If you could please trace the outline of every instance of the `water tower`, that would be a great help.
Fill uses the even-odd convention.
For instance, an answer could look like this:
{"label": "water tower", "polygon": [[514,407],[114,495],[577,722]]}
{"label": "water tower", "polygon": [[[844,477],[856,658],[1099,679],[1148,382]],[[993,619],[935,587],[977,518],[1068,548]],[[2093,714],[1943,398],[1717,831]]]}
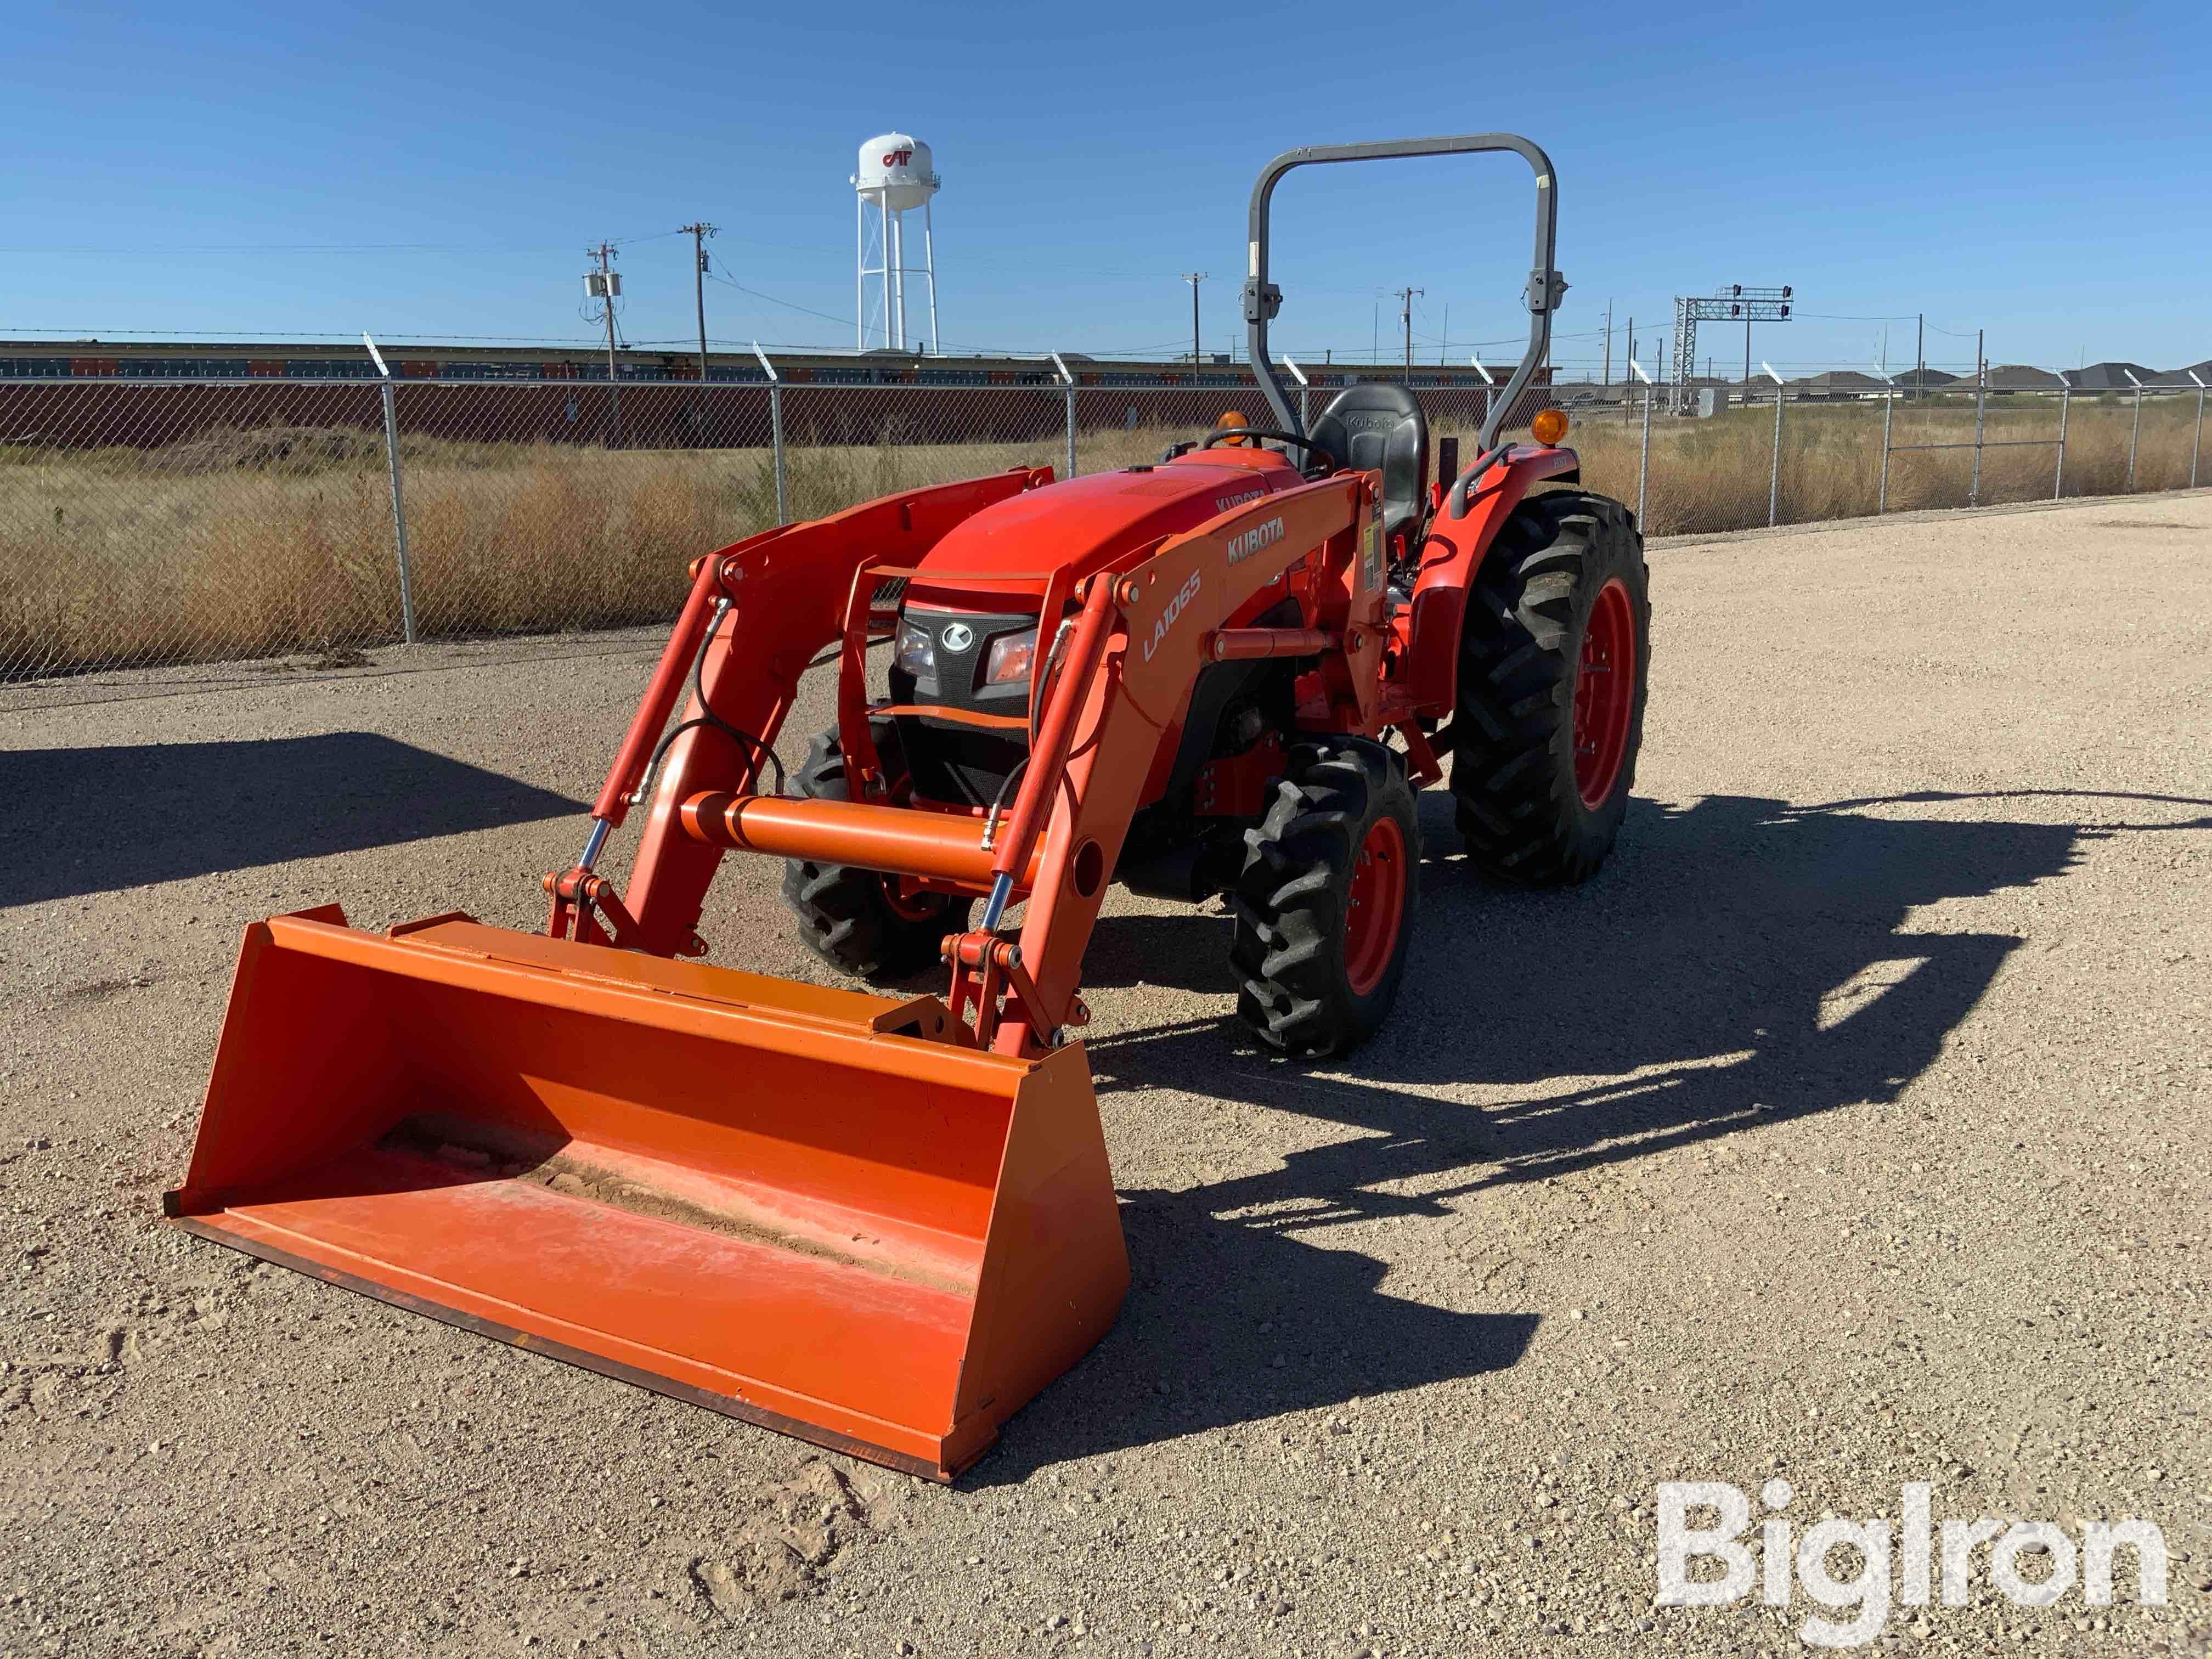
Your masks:
{"label": "water tower", "polygon": [[[908,349],[906,280],[910,274],[927,281],[929,292],[929,350],[939,353],[931,201],[940,186],[929,146],[908,135],[893,132],[870,138],[859,148],[859,169],[851,180],[856,191],[856,345],[864,351],[873,343],[900,349]],[[917,207],[923,214],[923,255],[919,267],[907,264],[903,216]],[[875,279],[872,303],[869,279]]]}

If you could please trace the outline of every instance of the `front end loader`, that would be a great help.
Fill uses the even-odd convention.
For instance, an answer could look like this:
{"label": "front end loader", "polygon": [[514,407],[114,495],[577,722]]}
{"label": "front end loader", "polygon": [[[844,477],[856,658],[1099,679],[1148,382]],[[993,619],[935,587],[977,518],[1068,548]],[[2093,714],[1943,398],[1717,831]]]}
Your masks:
{"label": "front end loader", "polygon": [[[1245,308],[1267,426],[1236,419],[1148,465],[1064,480],[1035,467],[901,494],[752,537],[696,561],[690,595],[597,800],[577,863],[547,877],[548,927],[523,935],[452,913],[368,934],[330,905],[248,928],[186,1178],[165,1200],[178,1226],[374,1297],[881,1463],[949,1480],[1111,1325],[1129,1279],[1115,1193],[1082,1040],[1081,960],[1109,887],[1232,908],[1240,1013],[1267,1046],[1291,1057],[1344,1053],[1382,1027],[1404,975],[1422,871],[1415,790],[1449,777],[1470,863],[1526,884],[1578,881],[1597,869],[1620,827],[1640,737],[1648,637],[1642,542],[1626,509],[1583,490],[1555,410],[1521,443],[1498,434],[1543,357],[1564,283],[1553,268],[1553,170],[1527,140],[1493,135],[1289,151],[1255,186]],[[1403,386],[1353,385],[1303,430],[1269,360],[1268,205],[1283,174],[1311,163],[1503,149],[1535,172],[1538,209],[1528,353],[1487,416],[1474,459],[1433,482],[1423,411]],[[732,852],[783,860],[785,893],[809,946],[853,977],[909,988],[890,995],[795,983],[699,962],[709,884]],[[777,747],[804,674],[835,673],[836,719],[788,773]],[[596,866],[633,813],[645,820],[629,880],[619,890]],[[869,651],[889,645],[888,696],[872,695]],[[933,964],[945,975],[941,995],[909,988]]]}

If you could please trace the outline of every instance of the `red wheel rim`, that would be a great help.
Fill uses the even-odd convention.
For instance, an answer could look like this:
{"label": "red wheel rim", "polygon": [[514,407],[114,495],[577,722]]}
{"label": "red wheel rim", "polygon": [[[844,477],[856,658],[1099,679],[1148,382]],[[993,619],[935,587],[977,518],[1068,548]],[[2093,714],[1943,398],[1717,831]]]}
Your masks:
{"label": "red wheel rim", "polygon": [[1346,977],[1354,994],[1366,996],[1379,983],[1393,956],[1402,921],[1407,885],[1406,841],[1395,819],[1385,816],[1371,824],[1359,848],[1352,876],[1346,925]]}
{"label": "red wheel rim", "polygon": [[938,915],[945,908],[943,896],[925,890],[907,893],[901,878],[885,874],[882,883],[887,904],[894,914],[908,921],[927,921]]}
{"label": "red wheel rim", "polygon": [[1586,624],[1576,681],[1573,720],[1576,784],[1583,804],[1593,810],[1602,805],[1613,793],[1626,753],[1637,669],[1633,609],[1625,584],[1616,577],[1601,587]]}

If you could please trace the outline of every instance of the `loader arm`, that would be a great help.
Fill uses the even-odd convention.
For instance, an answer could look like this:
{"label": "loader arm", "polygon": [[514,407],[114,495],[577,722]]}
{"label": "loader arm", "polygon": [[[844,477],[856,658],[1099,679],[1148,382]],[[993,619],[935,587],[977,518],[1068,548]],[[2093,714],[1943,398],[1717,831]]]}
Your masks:
{"label": "loader arm", "polygon": [[[698,567],[694,589],[594,808],[595,827],[585,856],[566,877],[548,878],[556,890],[552,933],[562,933],[561,882],[579,887],[605,836],[598,825],[617,826],[645,776],[653,744],[681,696],[684,723],[698,722],[669,743],[628,889],[617,903],[632,926],[594,934],[587,905],[577,905],[578,938],[665,956],[700,954],[696,926],[724,849],[687,834],[679,812],[684,800],[710,789],[746,793],[759,787],[766,750],[773,750],[802,675],[817,654],[842,638],[856,573],[869,562],[913,564],[955,526],[992,504],[1053,481],[1051,469],[1022,467],[985,477],[884,497],[817,520],[763,532],[711,556]],[[758,740],[757,749],[728,734],[729,727]]]}
{"label": "loader arm", "polygon": [[[1350,686],[1372,687],[1383,638],[1375,624],[1383,597],[1376,482],[1370,474],[1340,475],[1240,507],[1165,543],[1131,568],[1096,577],[1082,622],[1099,621],[1103,641],[1088,665],[1080,642],[1070,651],[1071,672],[1048,691],[1044,732],[1064,713],[1072,734],[1062,759],[1046,750],[1025,773],[1011,829],[996,851],[1000,871],[1026,869],[1040,823],[1048,823],[1017,949],[1011,953],[985,929],[955,942],[952,1009],[981,1044],[1010,1054],[1042,1052],[1059,1027],[1088,1019],[1077,997],[1081,963],[1103,898],[1164,734],[1182,719],[1202,666],[1235,654],[1320,655],[1327,675],[1340,665]],[[1261,629],[1224,630],[1224,624],[1295,564],[1317,554],[1323,564],[1323,638]],[[1000,1022],[988,971],[993,950],[1030,981],[1009,998],[1008,1018]]]}

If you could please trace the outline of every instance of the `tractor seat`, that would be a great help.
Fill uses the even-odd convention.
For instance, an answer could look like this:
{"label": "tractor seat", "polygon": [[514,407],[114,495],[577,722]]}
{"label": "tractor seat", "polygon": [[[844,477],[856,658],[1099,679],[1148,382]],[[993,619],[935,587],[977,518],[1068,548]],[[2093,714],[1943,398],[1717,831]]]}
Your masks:
{"label": "tractor seat", "polygon": [[1316,422],[1310,435],[1354,469],[1381,471],[1385,540],[1409,532],[1425,507],[1430,471],[1429,435],[1419,403],[1409,388],[1393,383],[1376,382],[1353,386],[1337,394]]}

